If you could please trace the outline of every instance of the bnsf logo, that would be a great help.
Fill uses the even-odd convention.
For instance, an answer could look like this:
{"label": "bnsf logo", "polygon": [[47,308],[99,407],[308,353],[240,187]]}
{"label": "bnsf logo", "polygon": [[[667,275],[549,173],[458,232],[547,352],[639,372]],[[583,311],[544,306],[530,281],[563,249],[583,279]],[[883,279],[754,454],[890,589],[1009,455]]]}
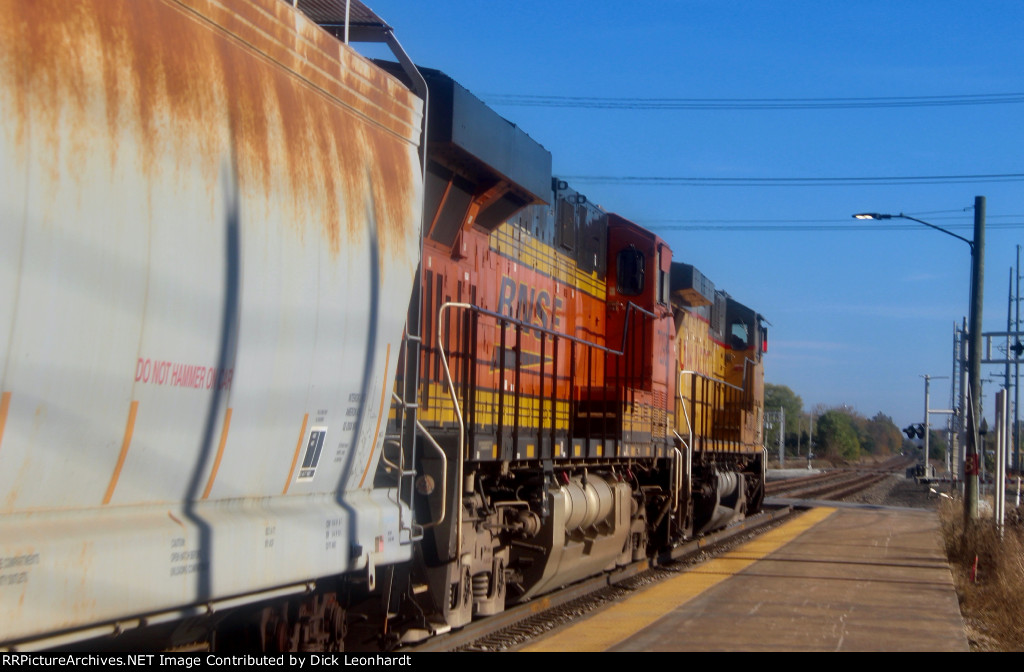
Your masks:
{"label": "bnsf logo", "polygon": [[506,275],[501,282],[497,312],[511,318],[518,319],[528,324],[546,329],[557,330],[561,325],[561,316],[564,303],[562,299],[556,296],[553,301],[549,291],[529,286],[525,283],[517,283]]}

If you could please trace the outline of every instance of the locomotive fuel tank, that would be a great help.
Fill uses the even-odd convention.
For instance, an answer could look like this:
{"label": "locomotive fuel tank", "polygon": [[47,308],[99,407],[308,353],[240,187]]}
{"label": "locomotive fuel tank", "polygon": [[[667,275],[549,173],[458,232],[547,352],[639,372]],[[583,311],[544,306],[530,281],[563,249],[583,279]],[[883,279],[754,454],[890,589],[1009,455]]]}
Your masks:
{"label": "locomotive fuel tank", "polygon": [[525,600],[560,586],[582,579],[606,569],[613,569],[620,560],[624,565],[632,556],[622,557],[630,530],[631,512],[631,490],[628,484],[595,474],[588,474],[584,477],[567,478],[565,484],[547,490],[551,514],[535,541],[549,548],[549,553],[539,555],[529,546],[514,549],[513,560],[535,560],[528,564],[523,583],[530,587],[518,599]]}

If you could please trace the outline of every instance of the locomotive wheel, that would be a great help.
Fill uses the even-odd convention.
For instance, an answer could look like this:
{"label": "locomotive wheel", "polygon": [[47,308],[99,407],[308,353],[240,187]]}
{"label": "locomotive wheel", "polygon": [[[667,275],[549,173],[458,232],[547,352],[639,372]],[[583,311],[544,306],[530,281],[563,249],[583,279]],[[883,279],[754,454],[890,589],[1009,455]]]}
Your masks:
{"label": "locomotive wheel", "polygon": [[325,644],[325,650],[329,652],[340,652],[344,650],[344,639],[346,633],[344,611],[337,603],[333,603],[327,607],[324,617],[324,624],[327,640]]}

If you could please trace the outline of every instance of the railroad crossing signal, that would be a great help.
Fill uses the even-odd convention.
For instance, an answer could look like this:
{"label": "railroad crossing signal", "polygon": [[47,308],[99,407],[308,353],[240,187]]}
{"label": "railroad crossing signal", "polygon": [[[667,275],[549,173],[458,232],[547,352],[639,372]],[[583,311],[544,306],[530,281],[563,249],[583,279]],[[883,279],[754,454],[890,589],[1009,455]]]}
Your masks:
{"label": "railroad crossing signal", "polygon": [[902,430],[907,435],[909,439],[913,440],[915,438],[923,438],[925,434],[925,429],[922,423],[912,424]]}
{"label": "railroad crossing signal", "polygon": [[[1020,363],[1024,354],[1024,344],[1021,339],[1024,338],[1024,332],[1001,331],[1003,332],[990,332],[981,334],[984,340],[984,353],[981,364],[999,364]],[[1002,359],[993,354],[993,350],[1002,351],[1005,347],[1005,355]],[[1004,344],[999,344],[998,340],[1005,339]],[[1012,337],[1014,341],[1012,346],[1009,342]]]}

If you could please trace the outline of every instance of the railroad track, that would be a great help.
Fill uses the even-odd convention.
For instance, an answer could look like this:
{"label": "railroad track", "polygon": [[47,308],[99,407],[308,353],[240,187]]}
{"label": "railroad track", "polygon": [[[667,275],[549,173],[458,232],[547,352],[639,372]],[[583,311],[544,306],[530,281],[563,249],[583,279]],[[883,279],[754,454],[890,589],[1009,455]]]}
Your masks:
{"label": "railroad track", "polygon": [[866,489],[887,478],[891,472],[862,473],[850,472],[831,472],[823,475],[819,478],[806,480],[798,479],[802,482],[794,483],[787,481],[796,479],[788,479],[784,481],[769,483],[766,488],[766,493],[770,496],[798,499],[840,499]]}
{"label": "railroad track", "polygon": [[894,458],[872,469],[859,468],[841,469],[806,476],[766,482],[766,495],[774,497],[782,497],[794,499],[841,499],[865,490],[893,474],[902,472],[914,460],[908,461],[903,458]]}
{"label": "railroad track", "polygon": [[[482,651],[508,651],[614,601],[620,600],[642,588],[669,578],[720,551],[746,541],[794,513],[794,507],[787,506],[753,516],[738,524],[679,546],[655,560],[644,560],[605,574],[568,586],[546,596],[507,609],[501,613],[472,623],[456,631],[435,637],[421,643],[400,648],[400,652]],[[856,469],[840,470],[766,483],[766,493],[771,496],[799,499],[841,499],[866,489],[907,466],[903,461],[893,461],[871,470]]]}
{"label": "railroad track", "polygon": [[640,561],[606,574],[585,580],[524,604],[514,606],[501,613],[472,623],[457,631],[438,636],[419,644],[401,648],[398,652],[501,651],[508,650],[573,620],[608,603],[622,598],[645,586],[670,578],[691,565],[704,560],[707,555],[743,542],[795,513],[793,507],[785,507],[762,512],[728,528],[681,545],[653,560]]}

